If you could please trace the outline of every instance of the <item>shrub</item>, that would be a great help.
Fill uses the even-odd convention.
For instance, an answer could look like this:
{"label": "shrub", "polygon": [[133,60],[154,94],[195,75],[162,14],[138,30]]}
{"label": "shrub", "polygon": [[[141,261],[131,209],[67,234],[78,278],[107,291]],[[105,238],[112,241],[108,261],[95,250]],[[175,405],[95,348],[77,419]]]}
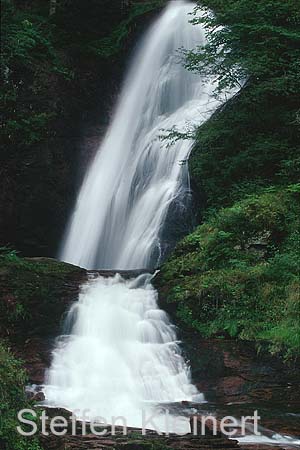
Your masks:
{"label": "shrub", "polygon": [[0,342],[0,407],[1,411],[0,422],[0,446],[5,450],[41,450],[37,437],[24,437],[17,432],[16,428],[19,424],[17,417],[18,412],[24,408],[32,408],[33,406],[27,401],[24,390],[25,388],[26,376],[20,361],[15,358],[9,349],[5,346],[3,342]]}

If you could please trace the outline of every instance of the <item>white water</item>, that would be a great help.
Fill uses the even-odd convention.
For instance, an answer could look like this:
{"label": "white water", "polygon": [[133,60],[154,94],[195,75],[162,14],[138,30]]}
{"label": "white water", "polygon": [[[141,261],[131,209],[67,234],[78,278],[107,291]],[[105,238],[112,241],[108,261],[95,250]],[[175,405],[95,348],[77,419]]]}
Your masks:
{"label": "white water", "polygon": [[[155,412],[155,404],[187,400],[203,401],[203,397],[190,382],[189,370],[180,353],[174,328],[170,323],[166,314],[157,307],[157,294],[149,282],[150,275],[142,275],[134,280],[124,281],[118,274],[115,278],[105,278],[99,277],[91,281],[83,287],[79,300],[70,311],[67,322],[75,320],[72,337],[65,336],[67,342],[61,337],[59,346],[55,351],[52,365],[49,374],[49,384],[46,388],[46,398],[53,403],[74,411],[78,409],[80,417],[84,408],[88,409],[88,418],[102,416],[110,424],[113,416],[124,416],[129,426],[142,426],[142,409],[149,415]],[[165,430],[161,414],[157,413],[155,422]]]}
{"label": "white water", "polygon": [[127,76],[112,122],[83,183],[61,253],[61,259],[87,268],[140,269],[154,266],[160,254],[160,236],[168,209],[175,199],[182,198],[188,187],[188,166],[179,162],[188,158],[191,146],[190,141],[180,141],[169,149],[158,139],[164,129],[169,129],[174,126],[184,130],[187,122],[199,124],[208,118],[219,103],[210,97],[215,86],[212,82],[205,81],[199,76],[189,72],[180,64],[178,51],[179,47],[194,48],[206,40],[202,27],[190,25],[188,13],[193,10],[193,5],[182,1],[173,1],[150,29],[141,43]]}
{"label": "white water", "polygon": [[[173,1],[146,34],[133,61],[111,124],[84,181],[68,231],[61,255],[63,260],[88,268],[109,268],[118,269],[151,268],[157,263],[160,253],[160,236],[169,207],[177,199],[182,199],[188,187],[188,166],[179,162],[188,158],[191,144],[187,141],[180,141],[168,150],[158,138],[162,130],[175,126],[179,129],[184,129],[187,121],[199,124],[209,117],[218,103],[210,99],[214,85],[186,71],[178,61],[177,48],[192,48],[204,42],[204,30],[190,24],[188,14],[194,6],[182,1]],[[151,412],[156,404],[186,400],[204,400],[191,383],[190,372],[181,355],[174,328],[170,323],[167,315],[157,307],[157,294],[150,283],[150,276],[143,276],[126,282],[118,276],[114,278],[90,280],[82,289],[79,300],[70,311],[67,322],[71,327],[71,335],[62,336],[54,353],[45,391],[48,403],[71,409],[88,409],[90,417],[99,416],[109,417],[124,415],[131,426],[141,426],[141,408]]]}

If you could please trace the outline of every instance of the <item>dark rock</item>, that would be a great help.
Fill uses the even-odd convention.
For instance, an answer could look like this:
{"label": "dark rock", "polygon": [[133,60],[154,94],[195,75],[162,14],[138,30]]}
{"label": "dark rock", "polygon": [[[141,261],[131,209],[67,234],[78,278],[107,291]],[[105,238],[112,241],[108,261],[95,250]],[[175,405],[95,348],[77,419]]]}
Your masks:
{"label": "dark rock", "polygon": [[[50,258],[29,258],[23,259],[17,258],[13,260],[1,260],[0,294],[0,338],[8,339],[14,354],[23,361],[31,383],[38,384],[43,383],[45,370],[50,365],[51,353],[55,339],[60,332],[61,323],[64,315],[72,303],[77,300],[81,284],[87,280],[88,276],[85,270],[72,265],[63,263]],[[16,308],[20,309],[23,314],[15,314]]]}
{"label": "dark rock", "polygon": [[[259,424],[265,429],[265,433],[271,433],[277,432],[285,435],[298,436],[300,428],[300,419],[297,413],[300,407],[300,389],[297,381],[299,377],[296,367],[285,366],[282,361],[267,354],[256,354],[254,344],[220,339],[202,339],[193,334],[184,334],[183,338],[185,354],[189,357],[192,370],[193,379],[200,392],[204,392],[207,402],[206,413],[212,411],[220,419],[225,416],[230,415],[238,418],[250,415],[256,410],[261,417]],[[199,409],[204,408],[205,404],[199,405]]]}
{"label": "dark rock", "polygon": [[120,274],[123,278],[128,279],[135,278],[143,274],[154,273],[154,270],[144,269],[137,269],[133,270],[88,270],[88,274],[92,276],[96,276],[98,275],[104,277],[112,277],[116,275],[116,274]]}
{"label": "dark rock", "polygon": [[32,401],[33,400],[37,402],[41,402],[45,400],[45,396],[43,392],[38,392],[32,397]]}

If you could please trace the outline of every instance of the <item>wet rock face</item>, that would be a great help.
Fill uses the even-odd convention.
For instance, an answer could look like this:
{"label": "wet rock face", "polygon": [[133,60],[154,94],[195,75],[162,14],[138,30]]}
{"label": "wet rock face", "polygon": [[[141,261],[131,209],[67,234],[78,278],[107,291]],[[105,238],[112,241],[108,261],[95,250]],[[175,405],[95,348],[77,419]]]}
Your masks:
{"label": "wet rock face", "polygon": [[228,439],[219,432],[215,437],[209,432],[204,436],[188,434],[184,436],[172,435],[158,435],[153,431],[147,430],[144,436],[141,429],[133,428],[128,427],[126,435],[123,434],[123,429],[116,427],[113,431],[109,425],[105,427],[106,433],[102,436],[98,436],[91,432],[87,423],[86,428],[83,436],[83,428],[81,422],[76,422],[76,426],[72,425],[69,419],[70,413],[65,410],[56,408],[46,409],[47,418],[46,429],[49,429],[49,425],[52,417],[61,416],[67,419],[68,423],[68,431],[65,436],[61,437],[41,435],[40,439],[43,446],[44,450],[55,450],[66,449],[75,450],[84,449],[88,450],[92,449],[119,450],[175,450],[179,449],[183,450],[210,449],[222,449],[233,450],[239,448],[237,441]]}
{"label": "wet rock face", "polygon": [[188,356],[192,368],[193,378],[199,389],[206,392],[206,399],[214,403],[247,402],[261,401],[281,403],[289,407],[300,404],[300,390],[297,384],[297,368],[285,365],[282,361],[269,355],[258,355],[253,344],[248,342],[238,342],[233,340],[217,339],[202,339],[196,335],[183,335],[184,349]]}
{"label": "wet rock face", "polygon": [[88,435],[84,437],[70,437],[68,436],[63,439],[54,437],[51,443],[49,438],[41,440],[45,450],[63,450],[67,449],[74,450],[88,450],[92,449],[113,450],[173,450],[178,449],[182,450],[217,449],[222,449],[233,450],[240,447],[235,442],[220,438],[208,439],[200,439],[191,437],[179,438],[169,438],[159,437],[155,439],[151,438],[135,439],[130,439],[129,437],[109,439],[107,438],[98,438],[93,435]]}
{"label": "wet rock face", "polygon": [[0,258],[0,338],[5,338],[10,344],[13,351],[23,362],[31,383],[39,384],[43,382],[45,368],[49,366],[51,356],[50,355],[56,336],[60,333],[61,325],[64,315],[72,303],[77,300],[81,284],[87,280],[87,272],[83,269],[48,258],[33,258],[23,259],[17,258]]}
{"label": "wet rock face", "polygon": [[219,339],[202,339],[194,335],[183,335],[184,349],[191,365],[193,380],[199,390],[204,393],[208,403],[205,407],[207,412],[215,411],[220,418],[229,415],[236,417],[251,415],[256,409],[261,417],[260,425],[269,430],[274,430],[280,433],[299,437],[300,418],[298,413],[300,406],[299,367],[286,365],[281,361],[266,354],[258,355],[253,343]]}

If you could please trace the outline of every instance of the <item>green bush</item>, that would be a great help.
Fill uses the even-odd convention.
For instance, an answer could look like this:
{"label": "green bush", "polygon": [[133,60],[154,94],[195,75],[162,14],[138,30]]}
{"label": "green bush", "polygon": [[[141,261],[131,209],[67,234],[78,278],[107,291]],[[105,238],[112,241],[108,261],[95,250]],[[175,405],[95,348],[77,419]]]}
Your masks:
{"label": "green bush", "polygon": [[299,339],[300,326],[299,319],[300,306],[299,291],[299,226],[300,208],[299,195],[291,186],[286,188],[251,196],[227,208],[222,209],[178,244],[173,255],[163,266],[157,282],[170,307],[174,304],[177,317],[182,325],[197,330],[205,336],[226,335],[259,342],[267,341],[269,350],[274,353],[283,353],[288,359],[300,354]]}
{"label": "green bush", "polygon": [[201,225],[178,245],[173,255],[163,266],[157,282],[162,298],[166,297],[170,312],[176,315],[182,326],[197,330],[206,336],[230,336],[235,338],[255,340],[260,345],[266,344],[270,351],[291,358],[299,356],[299,257],[300,129],[299,110],[300,69],[299,60],[300,36],[299,30],[300,14],[297,0],[282,1],[278,0],[202,0],[197,3],[195,14],[191,19],[196,27],[200,22],[206,29],[207,43],[192,50],[182,50],[186,68],[207,77],[213,76],[217,83],[216,96],[233,88],[240,90],[204,124],[196,130],[181,134],[172,129],[169,137],[173,140],[194,138],[195,142],[189,163],[192,185],[199,207],[197,215],[202,221]]}
{"label": "green bush", "polygon": [[300,172],[299,158],[300,152],[300,125],[299,117],[300,105],[298,93],[300,88],[300,35],[299,30],[300,18],[298,1],[265,0],[204,0],[198,3],[202,14],[196,14],[192,20],[196,27],[200,22],[206,28],[208,43],[191,51],[184,51],[185,63],[187,68],[202,75],[213,76],[217,83],[216,95],[233,87],[241,90],[205,124],[196,131],[196,144],[191,156],[190,167],[193,185],[206,199],[208,208],[225,206],[249,194],[258,193],[262,188],[278,184],[295,183],[299,180]]}
{"label": "green bush", "polygon": [[72,73],[63,63],[59,52],[56,48],[55,27],[43,16],[16,8],[12,0],[1,0],[1,40],[2,44],[1,51],[1,70],[2,86],[0,93],[4,108],[4,113],[2,119],[2,130],[6,146],[13,144],[16,148],[22,144],[23,149],[50,137],[51,123],[57,114],[49,107],[48,92],[53,74],[58,74],[64,79],[72,79]]}
{"label": "green bush", "polygon": [[17,417],[18,412],[22,409],[27,408],[32,409],[33,405],[26,400],[24,388],[25,389],[26,376],[21,364],[12,354],[8,348],[0,341],[0,407],[1,411],[0,422],[0,446],[5,450],[41,450],[37,437],[25,437],[19,434],[16,428],[19,424]]}

